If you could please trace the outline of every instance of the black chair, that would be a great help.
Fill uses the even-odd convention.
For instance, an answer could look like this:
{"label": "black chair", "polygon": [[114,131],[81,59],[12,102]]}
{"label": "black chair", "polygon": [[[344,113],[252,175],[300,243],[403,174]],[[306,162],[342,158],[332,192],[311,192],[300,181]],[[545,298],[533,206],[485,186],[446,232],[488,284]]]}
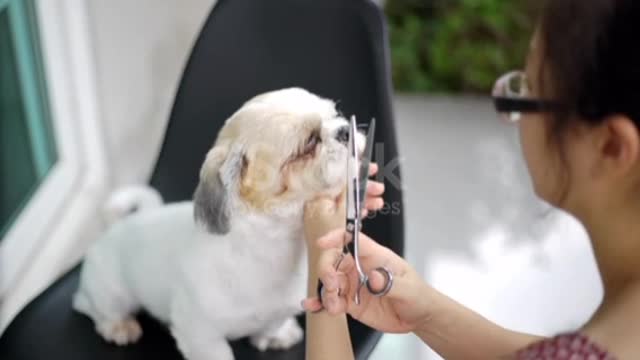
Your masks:
{"label": "black chair", "polygon": [[[388,46],[383,14],[379,8],[368,0],[220,0],[206,21],[188,62],[177,94],[161,152],[150,183],[159,190],[167,201],[191,199],[197,180],[199,168],[221,125],[244,101],[261,92],[293,86],[299,86],[326,97],[337,100],[343,114],[356,114],[363,122],[375,116],[378,126],[376,137],[377,146],[374,161],[389,163],[398,156],[392,109]],[[123,348],[107,344],[96,334],[89,319],[71,310],[71,296],[77,287],[78,271],[76,267],[34,300],[19,314],[0,338],[0,360],[91,359],[98,360],[161,359],[182,359],[172,338],[161,325],[144,315],[140,315],[144,334],[139,344]],[[397,253],[403,253],[402,195],[398,183],[389,183],[393,176],[399,178],[399,169],[386,175],[387,187],[385,198],[391,205],[390,210],[365,223],[365,231]],[[302,344],[288,351],[259,353],[250,346],[245,339],[232,344],[237,359],[304,359],[304,348]],[[380,334],[352,320],[349,325],[358,359],[366,359],[379,339]]]}

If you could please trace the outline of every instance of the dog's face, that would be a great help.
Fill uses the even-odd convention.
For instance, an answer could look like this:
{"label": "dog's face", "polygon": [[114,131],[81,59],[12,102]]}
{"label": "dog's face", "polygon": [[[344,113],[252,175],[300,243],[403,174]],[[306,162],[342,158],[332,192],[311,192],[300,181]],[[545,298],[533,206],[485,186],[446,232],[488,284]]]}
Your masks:
{"label": "dog's face", "polygon": [[[196,220],[205,224],[210,232],[226,234],[229,230],[231,213],[240,209],[266,213],[304,202],[323,193],[337,195],[344,187],[346,170],[348,131],[348,123],[336,110],[335,103],[298,88],[292,88],[262,94],[250,100],[226,121],[213,148],[208,153],[200,173],[200,180],[194,198]],[[364,137],[358,133],[356,140],[358,147],[364,147]]]}

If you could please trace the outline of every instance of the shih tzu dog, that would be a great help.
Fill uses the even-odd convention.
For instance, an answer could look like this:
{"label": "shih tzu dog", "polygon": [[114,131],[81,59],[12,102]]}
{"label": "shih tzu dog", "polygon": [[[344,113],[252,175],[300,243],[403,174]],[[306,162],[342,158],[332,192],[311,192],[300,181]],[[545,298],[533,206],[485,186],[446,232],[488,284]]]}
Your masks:
{"label": "shih tzu dog", "polygon": [[[137,342],[143,332],[135,317],[136,312],[143,310],[167,324],[184,356],[189,360],[234,359],[228,341],[248,336],[252,344],[260,350],[289,348],[301,340],[304,335],[294,316],[301,312],[299,300],[305,297],[307,276],[305,241],[303,237],[303,204],[318,195],[338,196],[345,186],[348,131],[347,122],[336,110],[335,103],[298,88],[291,88],[258,95],[246,103],[226,121],[201,168],[199,181],[193,201],[163,205],[151,189],[135,188],[118,193],[109,203],[126,215],[128,206],[139,210],[116,221],[88,252],[82,269],[79,289],[74,297],[73,307],[92,319],[99,334],[108,341],[121,345]],[[358,133],[356,141],[360,149],[364,146],[364,137]]]}

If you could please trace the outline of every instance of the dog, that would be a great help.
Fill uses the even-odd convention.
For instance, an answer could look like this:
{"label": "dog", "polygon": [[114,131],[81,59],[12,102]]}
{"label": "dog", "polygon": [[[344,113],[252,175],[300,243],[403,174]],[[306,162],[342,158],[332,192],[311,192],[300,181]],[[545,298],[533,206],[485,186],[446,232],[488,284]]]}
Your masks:
{"label": "dog", "polygon": [[[109,200],[111,217],[120,217],[90,248],[82,267],[79,287],[73,298],[74,309],[90,317],[98,333],[107,341],[120,345],[135,343],[143,332],[134,315],[142,309],[167,325],[183,355],[190,360],[219,359],[230,360],[234,357],[228,341],[246,337],[259,350],[290,348],[303,339],[303,332],[295,318],[301,311],[300,300],[306,296],[307,273],[306,244],[303,233],[303,205],[317,196],[339,196],[344,189],[346,177],[348,122],[337,110],[334,102],[299,88],[288,88],[259,95],[249,100],[226,121],[204,161],[192,201],[163,205],[155,190],[138,187],[119,192]],[[364,135],[358,133],[355,140],[360,151],[364,146]]]}

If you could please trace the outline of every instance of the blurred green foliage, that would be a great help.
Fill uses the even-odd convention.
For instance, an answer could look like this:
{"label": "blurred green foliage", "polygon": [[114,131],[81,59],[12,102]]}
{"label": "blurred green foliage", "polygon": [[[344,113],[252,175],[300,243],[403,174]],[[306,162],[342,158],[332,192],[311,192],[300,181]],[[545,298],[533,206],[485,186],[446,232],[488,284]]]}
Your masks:
{"label": "blurred green foliage", "polygon": [[489,92],[496,77],[507,71],[523,67],[535,20],[528,0],[387,0],[385,8],[389,24],[394,85],[397,90],[408,92]]}

